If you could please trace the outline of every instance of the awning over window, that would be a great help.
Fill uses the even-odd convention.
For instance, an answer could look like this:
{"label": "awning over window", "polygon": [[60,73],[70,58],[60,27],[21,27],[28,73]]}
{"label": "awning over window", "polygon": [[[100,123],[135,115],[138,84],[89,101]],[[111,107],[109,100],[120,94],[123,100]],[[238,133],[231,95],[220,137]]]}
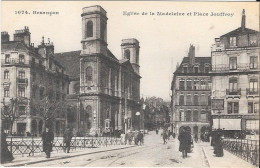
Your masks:
{"label": "awning over window", "polygon": [[[220,129],[229,130],[241,130],[241,119],[220,119]],[[213,129],[218,129],[219,127],[219,119],[213,119]]]}

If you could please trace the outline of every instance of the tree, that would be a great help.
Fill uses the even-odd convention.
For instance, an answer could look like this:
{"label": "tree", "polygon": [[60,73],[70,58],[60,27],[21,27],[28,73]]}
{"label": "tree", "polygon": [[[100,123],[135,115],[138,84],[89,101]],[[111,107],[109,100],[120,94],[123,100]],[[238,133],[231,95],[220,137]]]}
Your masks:
{"label": "tree", "polygon": [[1,115],[2,115],[2,120],[6,122],[10,123],[10,135],[12,135],[12,132],[14,121],[18,119],[19,117],[20,119],[21,113],[19,112],[19,108],[18,104],[24,102],[21,99],[17,98],[11,98],[9,102],[7,102],[6,103],[5,98],[3,98],[3,102],[1,103],[3,103]]}
{"label": "tree", "polygon": [[46,126],[46,125],[50,127],[51,127],[53,123],[55,118],[61,109],[62,110],[64,108],[66,109],[64,102],[60,101],[54,101],[50,100],[48,96],[46,96],[41,100],[33,102],[32,103],[34,108],[37,112],[37,116],[38,115],[43,118],[43,130],[45,130]]}

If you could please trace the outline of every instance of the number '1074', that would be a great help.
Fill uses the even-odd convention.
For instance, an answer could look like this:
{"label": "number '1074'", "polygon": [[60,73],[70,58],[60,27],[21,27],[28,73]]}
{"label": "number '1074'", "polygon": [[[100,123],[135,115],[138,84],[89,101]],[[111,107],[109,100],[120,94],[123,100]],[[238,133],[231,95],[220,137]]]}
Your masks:
{"label": "number '1074'", "polygon": [[15,14],[31,14],[27,11],[15,11]]}

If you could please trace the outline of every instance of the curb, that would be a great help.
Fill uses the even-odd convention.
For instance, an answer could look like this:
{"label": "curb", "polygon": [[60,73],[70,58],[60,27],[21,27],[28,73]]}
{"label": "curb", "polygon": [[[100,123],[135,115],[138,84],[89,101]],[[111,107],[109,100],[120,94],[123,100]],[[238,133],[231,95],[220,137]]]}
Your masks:
{"label": "curb", "polygon": [[118,148],[114,149],[104,150],[88,153],[78,154],[71,156],[65,156],[58,158],[47,159],[36,161],[34,161],[26,163],[22,163],[11,165],[6,166],[2,165],[2,166],[7,167],[16,167],[29,165],[34,164],[45,162],[53,161],[63,159],[71,158],[81,156],[93,154],[106,152],[110,151],[114,151],[124,149],[135,147],[137,146],[129,146],[127,147]]}
{"label": "curb", "polygon": [[204,155],[206,158],[207,164],[208,162],[209,167],[212,167],[212,163],[211,163],[210,159],[207,158],[209,158],[205,151],[204,147],[202,147],[202,152],[203,150]]}

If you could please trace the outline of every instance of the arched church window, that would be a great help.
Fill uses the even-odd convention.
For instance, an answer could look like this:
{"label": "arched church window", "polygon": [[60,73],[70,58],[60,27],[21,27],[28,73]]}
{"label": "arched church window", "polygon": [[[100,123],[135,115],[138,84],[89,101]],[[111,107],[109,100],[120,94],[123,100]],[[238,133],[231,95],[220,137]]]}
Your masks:
{"label": "arched church window", "polygon": [[90,66],[86,68],[86,82],[91,81],[92,81],[93,71],[92,67]]}
{"label": "arched church window", "polygon": [[93,37],[93,22],[92,21],[88,21],[87,23],[86,30],[86,37]]}
{"label": "arched church window", "polygon": [[124,58],[130,60],[130,52],[127,48],[127,50],[125,50],[124,54]]}

